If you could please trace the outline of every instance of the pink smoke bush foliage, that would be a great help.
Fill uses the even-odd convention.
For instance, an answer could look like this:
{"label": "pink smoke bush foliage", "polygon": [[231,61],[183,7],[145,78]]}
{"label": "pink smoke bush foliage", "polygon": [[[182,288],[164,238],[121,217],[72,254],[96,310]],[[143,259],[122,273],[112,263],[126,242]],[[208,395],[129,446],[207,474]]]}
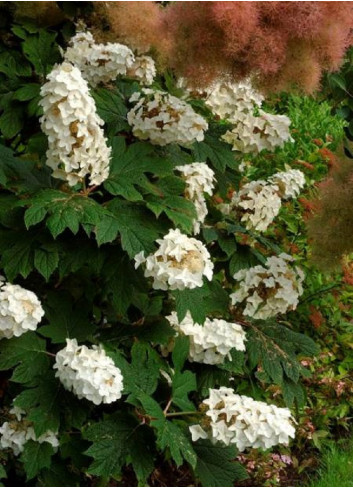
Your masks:
{"label": "pink smoke bush foliage", "polygon": [[175,69],[182,75],[199,82],[208,83],[220,76],[229,76],[234,79],[240,79],[252,74],[258,74],[260,84],[265,88],[289,89],[293,84],[309,92],[318,87],[322,71],[326,70],[331,71],[338,69],[346,48],[352,43],[353,7],[350,2],[260,2],[176,2],[165,10],[165,25],[173,38],[169,57]]}
{"label": "pink smoke bush foliage", "polygon": [[[351,2],[283,2],[278,1],[266,2],[262,1],[248,2],[189,2],[179,1],[162,8],[153,2],[105,2],[107,5],[117,3],[119,7],[107,8],[111,13],[111,22],[115,27],[118,22],[122,34],[121,25],[128,26],[129,36],[146,47],[146,42],[159,51],[163,60],[167,59],[168,64],[181,76],[186,77],[196,85],[207,85],[217,78],[241,79],[250,75],[256,74],[262,89],[278,90],[291,88],[295,86],[308,92],[315,90],[319,85],[322,72],[337,70],[347,47],[352,43],[353,9]],[[143,6],[144,15],[137,15],[136,3]],[[144,23],[155,28],[146,30],[151,34],[147,35]]]}

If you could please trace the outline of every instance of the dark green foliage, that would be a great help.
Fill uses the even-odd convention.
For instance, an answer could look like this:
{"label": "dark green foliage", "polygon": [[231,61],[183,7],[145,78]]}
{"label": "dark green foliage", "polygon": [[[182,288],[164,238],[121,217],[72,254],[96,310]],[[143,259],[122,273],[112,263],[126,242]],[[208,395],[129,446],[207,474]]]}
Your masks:
{"label": "dark green foliage", "polygon": [[108,135],[115,135],[119,131],[129,129],[126,119],[127,109],[120,95],[116,92],[102,88],[91,92],[95,100],[99,116],[106,122],[107,126]]}
{"label": "dark green foliage", "polygon": [[41,373],[46,372],[45,379],[38,380],[38,384],[36,387],[24,390],[16,397],[16,405],[28,412],[28,419],[33,422],[34,428],[38,437],[48,430],[55,432],[59,429],[60,421],[60,400],[61,392],[60,385],[54,377],[52,371],[45,370],[43,369]]}
{"label": "dark green foliage", "polygon": [[21,461],[23,462],[25,471],[27,476],[27,480],[31,480],[44,468],[48,468],[51,464],[51,458],[54,453],[54,449],[49,443],[45,442],[40,444],[31,440],[26,443],[23,453],[21,455]]}
{"label": "dark green foliage", "polygon": [[256,373],[256,376],[263,382],[281,385],[285,402],[288,406],[292,406],[294,398],[299,405],[303,406],[305,400],[302,389],[297,384],[301,375],[305,374],[305,370],[301,365],[297,357],[298,355],[309,356],[317,354],[320,351],[314,341],[305,335],[292,331],[281,324],[269,323],[267,324],[251,325],[248,334],[247,350],[250,367],[260,366],[261,370]]}
{"label": "dark green foliage", "polygon": [[157,437],[156,442],[158,447],[162,450],[169,449],[172,458],[179,467],[184,459],[194,468],[196,464],[196,454],[189,438],[189,435],[186,435],[184,427],[181,427],[177,421],[168,421],[158,403],[144,394],[139,398],[146,413],[151,419],[151,426],[155,428],[157,433]]}
{"label": "dark green foliage", "polygon": [[[204,140],[187,148],[172,144],[162,148],[137,140],[127,122],[131,95],[142,88],[136,81],[121,77],[115,82],[91,90],[112,152],[109,176],[101,186],[89,186],[85,180],[72,187],[64,181],[55,179],[46,163],[47,138],[40,132],[40,89],[54,64],[61,61],[60,49],[75,30],[75,15],[86,15],[90,7],[85,1],[82,9],[73,2],[59,2],[69,19],[49,30],[29,24],[8,26],[8,37],[0,39],[0,265],[6,280],[36,292],[46,313],[36,332],[0,341],[0,368],[10,380],[5,383],[3,420],[7,419],[9,410],[14,405],[24,410],[38,437],[50,430],[59,433],[60,448],[55,452],[48,443],[28,442],[18,460],[8,450],[0,457],[0,478],[7,479],[2,464],[21,480],[43,486],[126,485],[128,474],[141,486],[156,483],[152,476],[163,464],[169,471],[184,470],[204,486],[231,486],[247,477],[237,459],[236,447],[217,446],[206,441],[192,442],[189,426],[200,421],[200,405],[213,387],[228,386],[240,394],[301,409],[306,399],[300,377],[308,378],[308,372],[300,362],[302,357],[314,357],[319,351],[309,336],[300,333],[293,313],[271,322],[244,323],[239,312],[231,306],[229,296],[234,290],[233,276],[237,271],[263,263],[268,256],[288,251],[288,241],[304,240],[299,204],[284,205],[278,220],[277,235],[271,228],[265,236],[245,230],[235,215],[224,216],[217,204],[227,202],[242,180],[266,177],[297,159],[305,159],[318,165],[316,178],[326,172],[326,164],[319,157],[311,133],[320,138],[329,131],[335,141],[340,138],[343,125],[339,118],[331,116],[329,106],[308,98],[284,96],[271,103],[271,110],[290,113],[296,141],[271,155],[264,152],[255,157],[248,155],[252,165],[244,177],[237,169],[242,160],[221,137],[229,125],[215,119],[202,100],[188,100],[194,109],[208,119],[209,127]],[[168,291],[152,289],[150,280],[145,278],[143,266],[135,270],[134,258],[141,250],[147,255],[157,250],[157,240],[176,227],[190,236],[196,214],[195,205],[185,198],[186,184],[174,167],[195,161],[206,162],[215,172],[217,183],[214,196],[207,199],[208,215],[197,238],[208,248],[214,265],[214,276],[200,288]],[[54,358],[68,338],[77,340],[79,344],[102,345],[124,376],[124,388],[122,398],[110,405],[95,405],[68,392],[55,376]],[[181,322],[189,311],[194,321],[202,324],[207,317],[243,323],[247,339],[245,352],[231,350],[231,357],[219,365],[207,365],[189,361],[190,339],[176,332],[165,317],[175,310]],[[153,87],[181,94],[172,73],[159,76]],[[306,264],[304,251],[300,260]]]}
{"label": "dark green foliage", "polygon": [[31,385],[36,382],[36,378],[41,376],[47,369],[49,361],[46,351],[46,345],[44,340],[39,338],[35,333],[30,332],[18,338],[13,338],[5,342],[2,342],[0,354],[0,369],[5,370],[13,368],[12,381],[24,384]]}
{"label": "dark green foliage", "polygon": [[[139,431],[139,427],[136,421],[131,417],[118,411],[116,414],[108,417],[104,420],[89,426],[84,433],[85,438],[93,443],[85,453],[94,459],[88,470],[91,474],[107,477],[111,476],[116,478],[120,475],[122,467],[135,443],[139,440],[134,433]],[[139,472],[143,477],[146,473],[146,468],[139,467]],[[150,461],[150,466],[152,471],[153,466]]]}
{"label": "dark green foliage", "polygon": [[214,487],[232,487],[235,481],[240,481],[248,478],[246,470],[238,463],[233,461],[238,453],[235,447],[226,447],[214,445],[208,441],[202,440],[196,444],[195,449],[197,456],[197,464],[195,470],[196,475],[200,480],[203,486]]}
{"label": "dark green foliage", "polygon": [[203,323],[207,315],[223,311],[227,308],[228,302],[228,297],[226,292],[217,281],[212,282],[206,282],[202,287],[191,290],[175,291],[173,293],[175,300],[175,306],[180,322],[189,310],[195,322]]}
{"label": "dark green foliage", "polygon": [[88,304],[86,300],[82,299],[76,303],[73,303],[72,299],[67,293],[49,293],[46,305],[46,320],[50,323],[40,328],[40,334],[50,339],[54,343],[65,343],[67,338],[76,338],[79,342],[83,341],[87,338],[92,337],[96,327],[92,320],[88,315]]}
{"label": "dark green foliage", "polygon": [[322,95],[332,103],[332,112],[345,121],[345,129],[344,148],[345,156],[351,159],[353,156],[352,147],[351,143],[353,139],[353,126],[352,122],[353,118],[353,74],[352,67],[353,51],[351,47],[347,52],[345,61],[339,73],[332,73],[328,74],[324,77]]}

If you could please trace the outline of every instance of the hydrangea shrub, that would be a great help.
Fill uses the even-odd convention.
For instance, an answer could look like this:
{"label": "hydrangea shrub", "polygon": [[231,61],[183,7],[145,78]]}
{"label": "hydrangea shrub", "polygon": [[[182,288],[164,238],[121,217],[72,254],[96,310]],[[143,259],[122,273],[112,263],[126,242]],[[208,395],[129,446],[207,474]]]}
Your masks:
{"label": "hydrangea shrub", "polygon": [[[248,448],[267,449],[295,438],[295,415],[306,399],[299,377],[306,373],[299,356],[316,354],[318,348],[308,336],[295,331],[289,323],[305,287],[305,276],[295,258],[283,253],[270,229],[285,211],[284,201],[294,202],[309,180],[300,169],[288,167],[287,154],[304,154],[308,147],[291,127],[290,103],[277,104],[279,113],[272,113],[248,81],[196,95],[168,73],[157,72],[153,60],[119,43],[98,44],[89,31],[67,33],[74,30],[72,23],[63,30],[59,45],[53,30],[13,25],[13,48],[1,51],[1,86],[11,90],[10,96],[1,90],[0,143],[0,264],[4,277],[0,289],[0,367],[6,378],[5,400],[0,429],[1,465],[20,480],[37,481],[39,485],[86,485],[119,480],[132,470],[135,483],[147,485],[160,464],[186,468],[201,485],[224,486],[246,478],[246,472],[234,457]],[[276,165],[263,176],[254,168],[242,173],[244,158],[263,158],[276,157]],[[275,384],[279,395],[269,401],[267,387]],[[232,138],[240,123],[244,132],[235,134],[244,144],[236,145]],[[342,127],[333,117],[327,122],[339,132]]]}

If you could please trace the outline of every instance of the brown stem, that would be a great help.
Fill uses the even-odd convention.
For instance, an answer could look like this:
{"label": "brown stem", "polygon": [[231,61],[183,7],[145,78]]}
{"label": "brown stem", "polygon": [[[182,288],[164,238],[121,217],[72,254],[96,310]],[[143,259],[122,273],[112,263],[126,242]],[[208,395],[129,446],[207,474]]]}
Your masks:
{"label": "brown stem", "polygon": [[165,416],[168,417],[174,417],[188,415],[196,415],[201,416],[202,414],[201,412],[195,411],[185,411],[183,412],[166,413]]}
{"label": "brown stem", "polygon": [[163,412],[166,417],[167,415],[167,413],[172,403],[172,398],[170,398]]}
{"label": "brown stem", "polygon": [[99,187],[97,186],[99,185],[94,185],[90,187],[89,187],[86,192],[86,195],[90,194],[92,192]]}

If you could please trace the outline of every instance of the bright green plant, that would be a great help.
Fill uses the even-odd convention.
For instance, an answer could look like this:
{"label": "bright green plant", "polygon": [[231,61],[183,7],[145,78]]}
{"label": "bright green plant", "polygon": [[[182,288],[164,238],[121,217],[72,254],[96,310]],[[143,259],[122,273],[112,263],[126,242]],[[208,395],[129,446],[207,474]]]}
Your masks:
{"label": "bright green plant", "polygon": [[352,451],[351,443],[346,446],[338,447],[332,444],[330,447],[325,450],[321,463],[321,467],[317,477],[311,481],[310,487],[351,487],[353,483]]}

